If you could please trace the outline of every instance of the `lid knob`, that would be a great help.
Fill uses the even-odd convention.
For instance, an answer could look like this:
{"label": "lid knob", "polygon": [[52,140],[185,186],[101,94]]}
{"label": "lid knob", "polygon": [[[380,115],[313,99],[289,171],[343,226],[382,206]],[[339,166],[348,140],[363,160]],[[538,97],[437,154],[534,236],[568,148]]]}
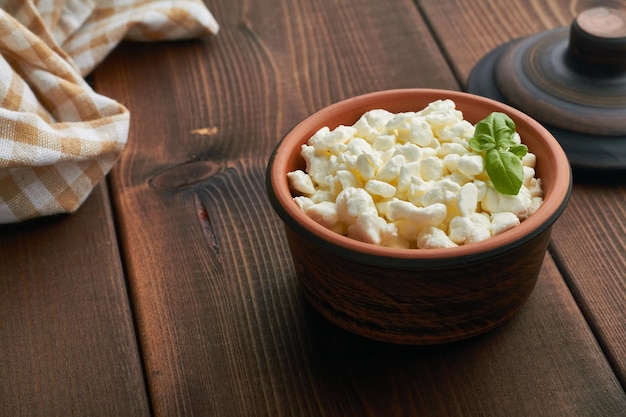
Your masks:
{"label": "lid knob", "polygon": [[583,70],[591,68],[616,71],[626,71],[626,11],[619,10],[606,7],[597,7],[583,12],[576,17],[572,23],[570,29],[568,52],[569,63]]}

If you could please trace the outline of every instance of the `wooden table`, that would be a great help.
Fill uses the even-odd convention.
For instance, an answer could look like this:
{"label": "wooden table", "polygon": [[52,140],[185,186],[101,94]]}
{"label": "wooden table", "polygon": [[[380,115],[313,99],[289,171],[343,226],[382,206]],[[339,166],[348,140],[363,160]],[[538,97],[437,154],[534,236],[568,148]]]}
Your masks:
{"label": "wooden table", "polygon": [[132,117],[129,145],[106,182],[99,185],[78,213],[0,227],[0,416],[9,416],[517,416],[626,416],[626,188],[623,179],[576,172],[571,203],[555,226],[538,284],[528,303],[509,323],[491,333],[465,342],[435,347],[394,346],[362,339],[333,326],[309,307],[297,285],[281,223],[270,207],[263,182],[268,155],[284,133],[303,117],[337,100],[376,90],[410,87],[462,89],[471,69],[486,52],[511,39],[568,24],[588,3],[564,1],[429,0],[265,1],[207,0],[207,4],[222,26],[218,36],[207,41],[120,45],[93,74],[94,89],[127,105]]}

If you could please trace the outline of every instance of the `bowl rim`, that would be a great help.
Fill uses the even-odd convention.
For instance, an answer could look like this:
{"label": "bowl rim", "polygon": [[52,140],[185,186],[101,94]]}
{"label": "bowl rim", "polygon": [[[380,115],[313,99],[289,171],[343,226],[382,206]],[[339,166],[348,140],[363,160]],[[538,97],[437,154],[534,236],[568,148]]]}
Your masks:
{"label": "bowl rim", "polygon": [[[485,97],[454,90],[427,88],[405,88],[376,91],[341,100],[320,109],[301,120],[285,134],[275,147],[268,161],[266,173],[266,188],[273,208],[286,225],[308,238],[333,250],[347,258],[357,259],[373,264],[383,264],[391,262],[394,266],[413,265],[416,260],[433,263],[448,262],[452,259],[459,261],[482,259],[517,247],[527,242],[551,226],[561,214],[568,202],[572,186],[572,172],[567,156],[554,136],[540,123],[521,111],[501,102]],[[356,240],[330,230],[319,224],[305,214],[293,200],[285,168],[294,148],[299,149],[310,137],[302,137],[311,124],[325,127],[324,120],[346,118],[345,114],[352,113],[355,106],[364,106],[372,109],[381,107],[374,104],[396,97],[409,98],[416,95],[443,99],[470,100],[487,105],[491,111],[500,111],[509,115],[517,124],[523,123],[539,133],[552,153],[536,157],[551,158],[557,175],[566,181],[555,179],[553,188],[536,212],[512,229],[482,241],[450,248],[412,249],[385,247]]]}

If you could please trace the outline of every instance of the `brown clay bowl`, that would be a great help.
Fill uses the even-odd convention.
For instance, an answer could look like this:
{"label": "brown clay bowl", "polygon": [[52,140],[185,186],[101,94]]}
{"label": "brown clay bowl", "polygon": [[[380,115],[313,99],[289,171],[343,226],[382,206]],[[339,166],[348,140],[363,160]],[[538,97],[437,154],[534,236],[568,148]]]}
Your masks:
{"label": "brown clay bowl", "polygon": [[[352,98],[330,105],[309,116],[289,131],[274,150],[267,168],[267,189],[271,203],[283,222],[296,273],[306,296],[315,309],[332,322],[349,331],[368,338],[392,343],[423,345],[450,342],[468,338],[491,330],[509,320],[525,303],[535,286],[549,242],[552,226],[567,205],[571,188],[571,170],[566,156],[554,137],[534,119],[507,105],[479,96],[453,91],[430,89],[404,89],[376,92]],[[300,147],[323,125],[332,129],[341,124],[352,126],[365,111],[381,108],[394,113],[420,110],[433,101],[446,98],[453,99],[466,120],[475,123],[494,111],[504,112],[514,120],[523,142],[537,156],[536,175],[543,181],[544,201],[538,210],[517,227],[483,241],[452,248],[438,249],[401,249],[382,247],[354,240],[326,229],[304,214],[292,199],[287,173],[305,166],[300,154]]]}

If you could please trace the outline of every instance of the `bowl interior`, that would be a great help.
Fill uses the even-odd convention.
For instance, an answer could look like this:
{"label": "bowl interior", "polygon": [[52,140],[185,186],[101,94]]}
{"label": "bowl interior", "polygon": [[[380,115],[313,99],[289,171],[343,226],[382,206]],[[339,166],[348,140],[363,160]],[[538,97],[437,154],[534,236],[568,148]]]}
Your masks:
{"label": "bowl interior", "polygon": [[[554,137],[539,123],[527,115],[505,104],[483,97],[461,92],[432,89],[404,89],[377,92],[351,98],[326,107],[306,118],[292,129],[277,146],[271,159],[268,172],[271,198],[275,208],[282,219],[291,226],[305,230],[317,238],[343,249],[372,255],[399,258],[444,258],[454,256],[465,256],[487,251],[523,240],[538,230],[552,224],[561,213],[568,199],[571,186],[571,173],[567,157]],[[293,201],[287,178],[287,172],[305,168],[305,163],[300,154],[301,146],[321,127],[328,126],[331,130],[340,125],[353,125],[363,113],[373,109],[384,109],[391,112],[419,111],[430,103],[440,99],[452,99],[467,121],[475,124],[494,111],[504,112],[514,120],[522,141],[537,157],[536,176],[541,178],[544,192],[544,201],[538,210],[518,226],[486,240],[453,248],[420,250],[382,247],[358,241],[328,230],[305,215]]]}

